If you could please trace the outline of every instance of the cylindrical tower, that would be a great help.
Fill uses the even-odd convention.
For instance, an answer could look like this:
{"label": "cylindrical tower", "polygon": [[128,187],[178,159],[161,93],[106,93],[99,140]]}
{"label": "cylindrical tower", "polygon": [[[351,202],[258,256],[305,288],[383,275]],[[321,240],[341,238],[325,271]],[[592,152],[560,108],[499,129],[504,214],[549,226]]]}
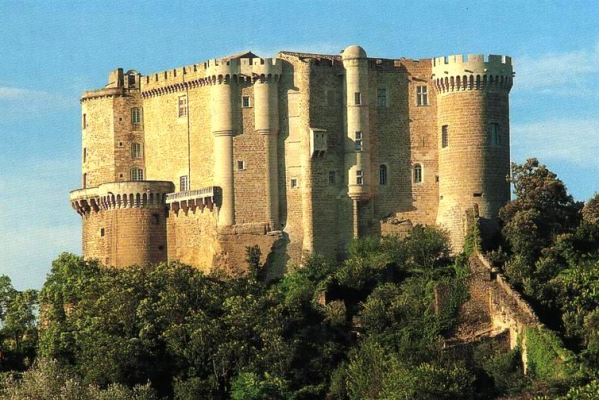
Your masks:
{"label": "cylindrical tower", "polygon": [[174,183],[161,181],[142,181],[138,182],[123,182],[103,184],[96,188],[79,190],[71,192],[71,205],[83,218],[83,228],[84,258],[96,258],[108,266],[124,267],[136,264],[145,265],[167,261],[166,212],[166,195],[174,191]]}
{"label": "cylindrical tower", "polygon": [[265,174],[266,198],[266,218],[272,230],[279,230],[278,170],[278,153],[277,155],[279,126],[278,93],[278,81],[283,69],[279,59],[254,59],[253,70],[254,78],[255,126],[256,132],[264,136],[264,141],[266,156]]}
{"label": "cylindrical tower", "polygon": [[236,91],[236,77],[234,69],[237,60],[211,60],[207,71],[208,79],[211,84],[211,128],[214,138],[214,184],[222,189],[222,197],[218,217],[218,226],[230,226],[235,224],[234,163],[234,155],[233,138],[237,131],[235,121]]}
{"label": "cylindrical tower", "polygon": [[456,56],[433,58],[433,82],[437,90],[439,182],[439,203],[437,223],[449,230],[454,253],[462,250],[465,235],[464,218],[466,210],[477,207],[481,220],[482,234],[488,237],[497,227],[498,210],[510,199],[510,189],[507,179],[510,169],[509,126],[509,94],[513,81],[513,71],[510,57],[490,55],[487,60],[481,55]]}
{"label": "cylindrical tower", "polygon": [[368,62],[365,50],[359,46],[350,46],[343,51],[342,56],[345,74],[346,108],[346,120],[347,130],[345,140],[345,165],[348,182],[348,195],[353,201],[353,215],[354,237],[359,237],[359,202],[366,201],[371,197],[371,186],[369,136]]}

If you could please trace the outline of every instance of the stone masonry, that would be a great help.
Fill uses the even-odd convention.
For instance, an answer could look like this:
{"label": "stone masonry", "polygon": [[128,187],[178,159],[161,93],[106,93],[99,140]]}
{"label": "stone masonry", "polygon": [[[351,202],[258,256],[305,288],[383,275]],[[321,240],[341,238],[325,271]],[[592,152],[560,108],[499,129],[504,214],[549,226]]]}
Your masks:
{"label": "stone masonry", "polygon": [[82,94],[82,189],[71,192],[71,203],[83,220],[83,254],[113,267],[178,260],[203,269],[245,267],[245,247],[259,245],[271,276],[281,275],[289,263],[301,264],[304,255],[315,252],[336,260],[343,257],[352,238],[368,235],[403,234],[416,224],[438,224],[449,231],[455,251],[460,251],[464,240],[463,217],[466,210],[478,207],[484,233],[493,233],[499,208],[509,200],[509,93],[514,79],[510,57],[471,55],[417,60],[370,58],[360,46],[350,46],[337,56],[280,51],[276,58],[260,58],[249,52],[148,75],[117,69],[111,73],[107,87]]}

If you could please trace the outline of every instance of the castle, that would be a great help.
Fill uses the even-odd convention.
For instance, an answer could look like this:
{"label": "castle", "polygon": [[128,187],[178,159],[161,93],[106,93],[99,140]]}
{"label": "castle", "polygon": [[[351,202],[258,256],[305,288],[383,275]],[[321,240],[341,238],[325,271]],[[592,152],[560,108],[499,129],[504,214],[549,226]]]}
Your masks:
{"label": "castle", "polygon": [[496,227],[498,210],[509,200],[509,96],[514,74],[509,56],[460,55],[420,60],[369,58],[363,48],[352,45],[336,56],[281,51],[275,58],[260,59],[250,52],[148,75],[118,69],[111,73],[107,87],[82,94],[82,189],[71,192],[71,205],[83,218],[83,256],[98,259],[108,266],[124,266],[177,260],[205,270],[217,267],[245,266],[245,246],[259,245],[270,274],[281,274],[289,262],[300,263],[304,254],[316,252],[331,258],[343,257],[352,238],[368,235],[402,234],[417,224],[437,224],[449,230],[453,247],[459,251],[464,241],[464,216],[467,211],[477,207],[484,233],[491,234]]}

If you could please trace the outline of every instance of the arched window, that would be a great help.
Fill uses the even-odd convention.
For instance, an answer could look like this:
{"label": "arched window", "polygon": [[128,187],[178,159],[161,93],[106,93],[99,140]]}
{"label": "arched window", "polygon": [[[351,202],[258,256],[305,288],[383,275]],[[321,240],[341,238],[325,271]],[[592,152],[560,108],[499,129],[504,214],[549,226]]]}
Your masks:
{"label": "arched window", "polygon": [[139,168],[132,168],[130,171],[130,175],[131,181],[142,181],[144,178],[143,169]]}
{"label": "arched window", "polygon": [[421,183],[423,179],[423,175],[422,166],[419,164],[415,164],[413,168],[413,182],[416,183]]}
{"label": "arched window", "polygon": [[379,181],[380,185],[387,185],[388,175],[387,165],[381,164],[379,170]]}

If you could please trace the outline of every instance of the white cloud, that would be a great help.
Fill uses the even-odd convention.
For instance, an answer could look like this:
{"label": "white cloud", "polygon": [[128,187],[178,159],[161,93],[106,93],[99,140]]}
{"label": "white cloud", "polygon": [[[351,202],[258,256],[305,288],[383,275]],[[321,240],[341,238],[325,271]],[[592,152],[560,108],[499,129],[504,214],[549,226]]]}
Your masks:
{"label": "white cloud", "polygon": [[549,53],[537,56],[526,56],[517,58],[515,66],[517,83],[515,88],[524,92],[533,91],[537,93],[563,96],[586,97],[590,96],[599,97],[595,87],[592,83],[599,72],[599,43],[595,47],[562,53]]}
{"label": "white cloud", "polygon": [[[44,91],[5,86],[0,86],[0,105],[4,111],[0,117],[0,122],[24,114],[28,116],[37,115],[42,111],[46,111],[53,112],[53,111],[66,109],[77,105],[77,99],[68,99],[59,95]],[[31,112],[36,110],[36,114]]]}
{"label": "white cloud", "polygon": [[532,156],[536,157],[542,160],[561,161],[584,167],[599,168],[599,139],[599,118],[575,119],[561,118],[559,119],[548,119],[544,121],[518,125],[513,125],[511,129],[513,158],[520,161]]}

